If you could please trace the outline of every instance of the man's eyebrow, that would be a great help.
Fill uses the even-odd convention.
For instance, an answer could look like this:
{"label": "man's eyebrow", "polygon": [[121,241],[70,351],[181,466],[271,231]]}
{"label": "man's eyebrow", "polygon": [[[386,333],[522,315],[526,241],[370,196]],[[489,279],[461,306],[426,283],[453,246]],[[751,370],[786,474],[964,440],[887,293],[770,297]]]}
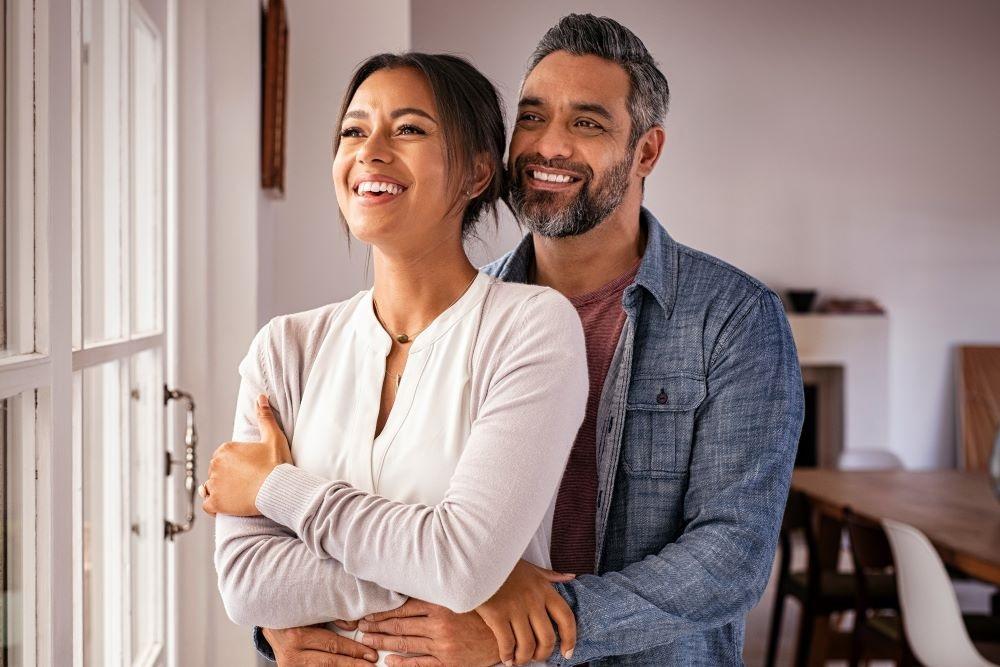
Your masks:
{"label": "man's eyebrow", "polygon": [[592,113],[601,116],[610,122],[615,121],[609,110],[604,106],[598,103],[590,102],[576,102],[571,105],[577,111]]}
{"label": "man's eyebrow", "polygon": [[[572,102],[571,107],[576,111],[591,113],[598,115],[610,122],[614,121],[612,114],[604,105],[596,102],[580,102]],[[546,105],[544,99],[536,96],[524,96],[519,102],[518,107],[538,107]]]}

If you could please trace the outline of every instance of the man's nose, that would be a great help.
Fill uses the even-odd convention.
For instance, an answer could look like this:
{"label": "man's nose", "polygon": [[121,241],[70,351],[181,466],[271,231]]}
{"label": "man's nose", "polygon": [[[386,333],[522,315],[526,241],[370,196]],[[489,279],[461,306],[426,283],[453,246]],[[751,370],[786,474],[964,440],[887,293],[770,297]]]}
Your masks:
{"label": "man's nose", "polygon": [[568,159],[573,155],[573,146],[572,137],[566,129],[556,124],[549,124],[536,135],[535,152],[547,159],[563,158]]}

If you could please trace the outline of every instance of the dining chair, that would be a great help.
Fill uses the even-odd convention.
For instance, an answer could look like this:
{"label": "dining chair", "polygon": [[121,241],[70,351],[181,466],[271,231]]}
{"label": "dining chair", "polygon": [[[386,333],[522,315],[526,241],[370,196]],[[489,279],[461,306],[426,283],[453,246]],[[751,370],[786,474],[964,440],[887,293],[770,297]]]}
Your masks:
{"label": "dining chair", "polygon": [[[803,667],[809,662],[813,641],[813,630],[818,619],[827,618],[833,613],[851,610],[855,604],[855,584],[852,574],[837,571],[839,540],[827,545],[822,544],[814,524],[811,504],[805,494],[792,490],[789,495],[779,535],[778,568],[776,592],[770,623],[765,665],[771,667],[775,665],[785,603],[789,596],[799,601],[802,610],[796,644],[794,663],[797,667]],[[802,570],[792,570],[793,547],[798,539],[805,545],[806,567]],[[888,576],[874,585],[880,590],[894,589],[894,581]]]}
{"label": "dining chair", "polygon": [[902,462],[897,455],[887,450],[859,448],[860,449],[847,449],[841,452],[837,464],[837,469],[850,471],[867,470],[894,470],[903,468]]}
{"label": "dining chair", "polygon": [[887,586],[883,583],[878,591],[872,582],[888,580],[895,583],[895,568],[892,551],[881,524],[859,516],[847,507],[844,512],[844,521],[848,532],[856,589],[855,614],[849,663],[852,667],[859,665],[862,658],[882,658],[891,657],[904,666],[916,664],[903,630],[899,600],[895,586]]}
{"label": "dining chair", "polygon": [[1000,667],[986,660],[974,646],[968,632],[953,588],[944,566],[937,552],[925,535],[914,527],[884,518],[882,522],[894,559],[905,635],[915,657],[926,667]]}

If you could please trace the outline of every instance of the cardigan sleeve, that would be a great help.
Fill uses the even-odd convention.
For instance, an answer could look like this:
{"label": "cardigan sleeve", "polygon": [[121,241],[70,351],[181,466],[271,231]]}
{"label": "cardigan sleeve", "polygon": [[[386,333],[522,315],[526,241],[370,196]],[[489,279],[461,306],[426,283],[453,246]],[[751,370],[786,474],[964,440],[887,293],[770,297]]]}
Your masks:
{"label": "cardigan sleeve", "polygon": [[[278,628],[296,627],[339,619],[354,620],[369,614],[396,608],[406,601],[407,597],[349,574],[341,563],[331,558],[316,556],[292,531],[265,517],[236,517],[219,514],[215,520],[215,563],[218,575],[218,586],[228,615],[236,624]],[[255,402],[258,394],[266,393],[285,433],[293,410],[287,391],[270,383],[268,377],[283,377],[274,365],[299,353],[294,349],[283,349],[279,355],[270,354],[274,339],[270,322],[258,333],[240,367],[241,380],[232,441],[255,442],[260,439],[256,416]]]}
{"label": "cardigan sleeve", "polygon": [[266,516],[293,531],[316,558],[338,560],[349,575],[461,612],[470,611],[488,599],[504,582],[539,527],[557,491],[576,434],[583,418],[589,385],[582,325],[573,306],[554,290],[545,289],[524,300],[491,366],[487,389],[445,496],[436,506],[402,503],[360,491],[345,483],[328,481],[286,463],[276,468],[265,481],[257,497],[257,508]]}

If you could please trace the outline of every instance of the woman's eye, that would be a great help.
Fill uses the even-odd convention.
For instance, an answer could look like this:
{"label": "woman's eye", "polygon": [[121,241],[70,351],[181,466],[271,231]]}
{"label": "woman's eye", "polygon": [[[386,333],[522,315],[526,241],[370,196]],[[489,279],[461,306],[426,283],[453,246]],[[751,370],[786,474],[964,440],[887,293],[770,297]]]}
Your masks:
{"label": "woman's eye", "polygon": [[356,127],[349,127],[342,130],[340,134],[341,138],[354,137],[358,137],[363,136],[360,129]]}
{"label": "woman's eye", "polygon": [[398,129],[398,133],[404,135],[421,134],[425,134],[424,130],[414,125],[403,125]]}

